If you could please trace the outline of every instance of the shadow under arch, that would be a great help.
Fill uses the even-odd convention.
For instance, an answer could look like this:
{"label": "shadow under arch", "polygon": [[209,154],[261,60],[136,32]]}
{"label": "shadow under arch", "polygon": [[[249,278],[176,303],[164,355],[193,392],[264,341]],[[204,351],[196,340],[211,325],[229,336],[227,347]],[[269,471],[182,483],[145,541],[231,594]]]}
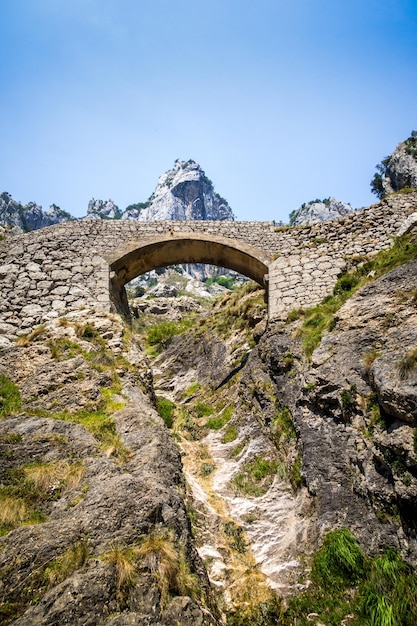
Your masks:
{"label": "shadow under arch", "polygon": [[124,285],[136,277],[154,269],[182,263],[202,263],[215,265],[236,271],[252,279],[267,289],[267,281],[268,269],[273,258],[258,248],[242,241],[205,233],[171,232],[151,237],[140,241],[132,240],[122,244],[105,257],[110,267],[110,296],[113,304],[117,310],[125,315],[129,315],[129,309]]}

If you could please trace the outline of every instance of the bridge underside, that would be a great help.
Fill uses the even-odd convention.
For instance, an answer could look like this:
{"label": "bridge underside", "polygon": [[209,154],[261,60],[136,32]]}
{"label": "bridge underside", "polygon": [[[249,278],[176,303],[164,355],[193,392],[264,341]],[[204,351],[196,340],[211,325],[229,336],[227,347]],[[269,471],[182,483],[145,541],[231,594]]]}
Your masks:
{"label": "bridge underside", "polygon": [[236,271],[259,283],[262,287],[267,288],[266,277],[272,258],[260,250],[243,242],[238,242],[219,236],[191,233],[172,233],[145,241],[131,241],[122,245],[107,258],[111,271],[111,297],[117,309],[125,313],[127,312],[127,300],[124,285],[136,277],[154,269],[182,263],[200,263],[216,265]]}

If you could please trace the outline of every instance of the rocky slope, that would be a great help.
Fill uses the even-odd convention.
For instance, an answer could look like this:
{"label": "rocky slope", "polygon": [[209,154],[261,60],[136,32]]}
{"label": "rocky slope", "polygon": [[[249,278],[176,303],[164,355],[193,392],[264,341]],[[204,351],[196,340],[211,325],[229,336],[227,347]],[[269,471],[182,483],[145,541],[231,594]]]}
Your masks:
{"label": "rocky slope", "polygon": [[[52,321],[0,352],[0,525],[0,613],[3,622],[21,625],[46,624],[150,625],[205,624],[251,625],[364,624],[369,617],[356,579],[350,582],[337,618],[327,613],[337,600],[328,595],[341,581],[319,588],[319,604],[310,595],[318,585],[311,559],[329,532],[342,527],[353,532],[369,559],[392,547],[412,564],[417,564],[416,510],[417,466],[415,445],[417,386],[417,260],[397,267],[374,281],[366,268],[367,282],[336,311],[331,324],[309,359],[303,347],[310,319],[299,312],[284,323],[267,324],[263,291],[250,283],[222,298],[208,314],[189,298],[176,307],[166,304],[170,296],[164,287],[162,302],[148,300],[145,316],[138,310],[140,330],[153,362],[148,361],[139,342],[118,316],[102,315],[86,310]],[[394,252],[416,259],[416,242],[410,234]],[[356,283],[350,275],[342,277],[338,289],[346,292]],[[411,620],[416,617],[413,606],[403,601]]]}
{"label": "rocky slope", "polygon": [[41,328],[1,355],[0,364],[1,413],[0,430],[1,513],[0,588],[2,623],[31,624],[109,624],[116,626],[135,624],[215,624],[207,577],[193,545],[184,502],[185,487],[178,450],[153,405],[152,377],[144,355],[119,318],[83,311]]}
{"label": "rocky slope", "polygon": [[352,207],[348,204],[339,201],[332,197],[322,200],[317,199],[303,204],[297,209],[291,212],[289,218],[289,222],[291,226],[298,226],[305,225],[317,222],[322,222],[329,221],[348,214],[353,211]]}
{"label": "rocky slope", "polygon": [[0,194],[0,224],[11,228],[16,232],[26,232],[66,221],[73,218],[67,213],[54,204],[50,206],[49,210],[45,212],[34,202],[23,205],[13,199],[9,193],[5,192]]}
{"label": "rocky slope", "polygon": [[[195,323],[179,336],[174,336],[153,363],[156,393],[174,403],[172,427],[179,441],[194,511],[193,520],[198,551],[206,564],[211,581],[222,595],[230,614],[258,624],[260,606],[268,604],[268,585],[282,598],[304,589],[306,557],[319,547],[326,533],[337,528],[349,528],[369,557],[382,554],[387,548],[399,551],[410,563],[417,564],[416,512],[417,466],[415,440],[417,429],[417,323],[417,261],[412,261],[365,285],[336,312],[332,326],[309,359],[303,350],[302,321],[264,325],[261,301],[255,292],[229,296],[227,302],[214,308],[210,317]],[[354,620],[359,605],[348,601],[339,621],[326,621],[326,602],[321,595],[321,613],[314,613],[311,596],[305,613],[301,610],[302,592],[294,614],[293,599],[279,622],[271,615],[261,624],[292,624],[290,616],[296,616],[297,623],[343,623],[342,618]],[[356,618],[355,624],[365,623],[366,611]],[[251,587],[252,601],[245,597],[244,588]]]}

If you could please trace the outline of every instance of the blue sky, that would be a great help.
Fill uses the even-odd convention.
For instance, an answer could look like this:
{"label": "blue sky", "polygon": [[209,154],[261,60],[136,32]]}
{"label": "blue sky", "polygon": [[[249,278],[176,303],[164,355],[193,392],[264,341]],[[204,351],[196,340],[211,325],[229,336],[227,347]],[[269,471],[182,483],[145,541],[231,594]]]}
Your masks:
{"label": "blue sky", "polygon": [[357,208],[375,202],[369,186],[377,164],[417,127],[417,0],[274,0],[0,0],[0,191],[7,191],[24,204],[33,199],[45,209],[53,202],[76,216],[85,215],[90,198],[113,199],[122,209],[131,203],[147,200],[160,175],[172,167],[176,158],[198,161],[220,194],[227,198],[238,219],[287,220],[289,212],[311,199],[333,196]]}

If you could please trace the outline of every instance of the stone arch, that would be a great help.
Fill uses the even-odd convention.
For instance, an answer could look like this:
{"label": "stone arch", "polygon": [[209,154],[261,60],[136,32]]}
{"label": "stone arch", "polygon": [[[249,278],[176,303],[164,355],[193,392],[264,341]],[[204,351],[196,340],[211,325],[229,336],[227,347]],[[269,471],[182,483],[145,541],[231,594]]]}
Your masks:
{"label": "stone arch", "polygon": [[205,263],[225,267],[245,275],[254,280],[267,289],[267,278],[269,266],[273,259],[270,255],[255,247],[244,242],[206,233],[187,233],[170,231],[170,233],[152,237],[141,241],[131,240],[119,246],[105,257],[110,267],[110,290],[111,298],[117,310],[125,314],[129,313],[124,285],[134,278],[151,270],[181,263]]}

